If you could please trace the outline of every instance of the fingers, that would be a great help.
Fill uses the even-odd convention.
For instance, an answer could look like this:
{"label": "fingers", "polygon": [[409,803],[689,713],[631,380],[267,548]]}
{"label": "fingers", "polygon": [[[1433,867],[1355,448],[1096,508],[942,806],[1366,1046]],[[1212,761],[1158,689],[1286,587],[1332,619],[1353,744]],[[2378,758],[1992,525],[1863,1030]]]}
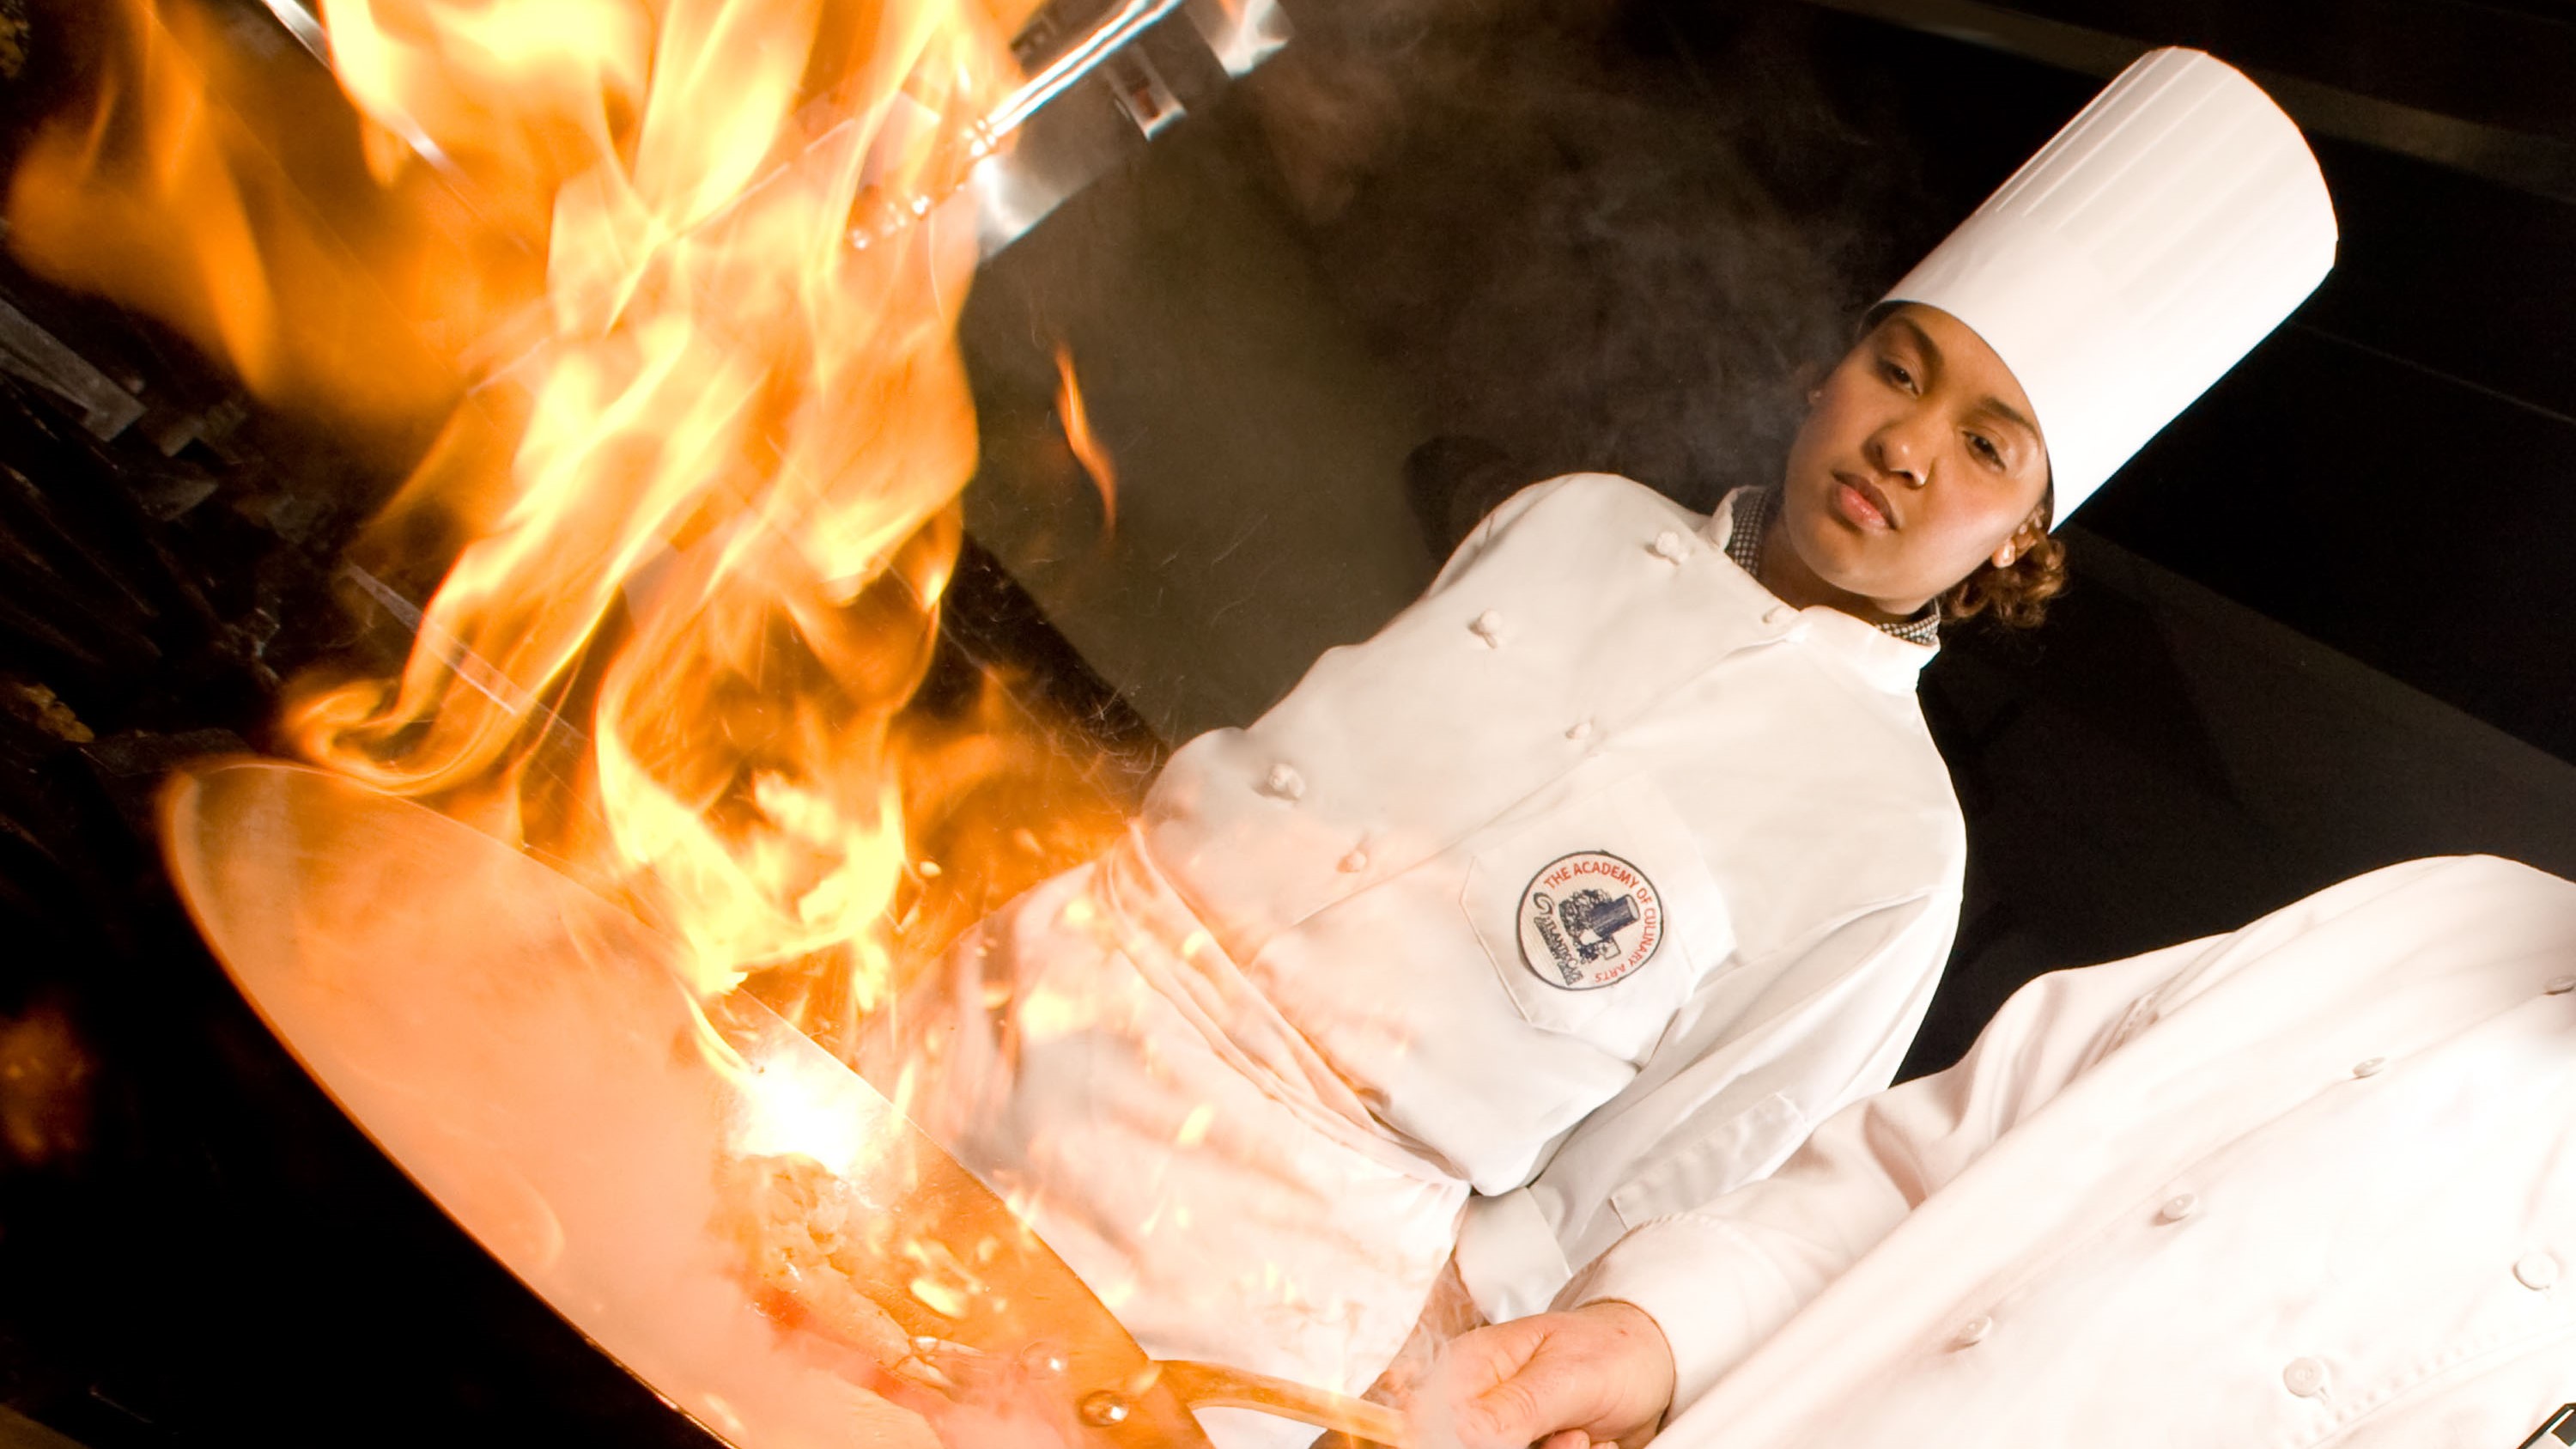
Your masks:
{"label": "fingers", "polygon": [[1524,1319],[1465,1335],[1451,1343],[1406,1398],[1406,1409],[1421,1442],[1436,1449],[1520,1449],[1559,1425],[1538,1425],[1524,1390],[1508,1388],[1545,1338],[1536,1320]]}
{"label": "fingers", "polygon": [[1469,1449],[1521,1449],[1559,1431],[1581,1428],[1592,1417],[1578,1329],[1572,1342],[1558,1331],[1566,1315],[1539,1315],[1466,1335],[1452,1343],[1411,1401],[1428,1410],[1426,1443]]}
{"label": "fingers", "polygon": [[1580,1420],[1576,1407],[1563,1403],[1561,1375],[1550,1372],[1550,1366],[1542,1360],[1484,1390],[1459,1409],[1458,1420],[1467,1449],[1497,1449],[1530,1444],[1544,1435]]}
{"label": "fingers", "polygon": [[1592,1445],[1645,1441],[1669,1404],[1674,1376],[1670,1351],[1649,1316],[1625,1303],[1601,1303],[1568,1313],[1544,1314],[1478,1331],[1457,1339],[1406,1406],[1423,1444],[1457,1449],[1591,1449]]}

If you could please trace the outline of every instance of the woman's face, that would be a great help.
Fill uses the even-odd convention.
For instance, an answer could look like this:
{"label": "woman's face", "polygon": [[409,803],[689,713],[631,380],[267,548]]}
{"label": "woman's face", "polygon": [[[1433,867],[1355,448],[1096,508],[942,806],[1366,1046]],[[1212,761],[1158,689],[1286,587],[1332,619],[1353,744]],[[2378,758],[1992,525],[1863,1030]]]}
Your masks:
{"label": "woman's face", "polygon": [[1791,448],[1783,490],[1781,528],[1795,572],[1806,573],[1836,607],[1863,604],[1891,618],[1909,617],[2007,548],[2021,552],[2039,533],[2034,515],[2050,481],[2047,455],[2031,403],[2004,362],[1967,326],[1933,307],[1904,303],[1884,317],[1826,377]]}

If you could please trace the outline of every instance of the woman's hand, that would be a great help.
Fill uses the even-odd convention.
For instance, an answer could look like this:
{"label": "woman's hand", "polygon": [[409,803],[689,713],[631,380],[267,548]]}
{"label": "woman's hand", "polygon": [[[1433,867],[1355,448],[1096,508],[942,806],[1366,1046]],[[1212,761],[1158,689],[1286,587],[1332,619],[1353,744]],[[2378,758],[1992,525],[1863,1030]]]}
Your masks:
{"label": "woman's hand", "polygon": [[1450,1345],[1438,1367],[1409,1398],[1406,1408],[1418,1443],[1428,1449],[1519,1449],[1537,1443],[1544,1449],[1583,1449],[1611,1445],[1634,1449],[1652,1438],[1670,1402],[1676,1377],[1672,1354],[1660,1329],[1644,1311],[1623,1302],[1604,1301],[1569,1312],[1533,1316],[1470,1333]]}

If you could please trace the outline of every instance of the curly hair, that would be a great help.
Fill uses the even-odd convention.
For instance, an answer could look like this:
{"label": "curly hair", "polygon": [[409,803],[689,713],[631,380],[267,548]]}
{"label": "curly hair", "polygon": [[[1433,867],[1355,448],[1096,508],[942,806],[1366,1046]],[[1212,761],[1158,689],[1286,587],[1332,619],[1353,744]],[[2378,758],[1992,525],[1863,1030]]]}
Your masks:
{"label": "curly hair", "polygon": [[2043,495],[2037,515],[2041,535],[2033,546],[2017,555],[2010,565],[1998,568],[1990,560],[1939,598],[1943,622],[1955,622],[1984,616],[2007,628],[2028,629],[2042,624],[2049,602],[2068,586],[2065,544],[2047,531],[2053,519],[2053,484]]}

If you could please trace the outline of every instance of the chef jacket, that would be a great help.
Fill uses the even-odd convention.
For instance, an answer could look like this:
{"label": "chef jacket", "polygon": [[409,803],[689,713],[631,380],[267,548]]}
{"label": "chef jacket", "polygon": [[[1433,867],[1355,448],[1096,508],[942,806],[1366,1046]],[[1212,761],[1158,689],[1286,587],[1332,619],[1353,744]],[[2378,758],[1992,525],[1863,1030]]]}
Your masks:
{"label": "chef jacket", "polygon": [[1956,924],[1965,834],[1948,776],[1922,722],[1913,687],[1932,651],[1832,609],[1789,607],[1724,555],[1731,506],[1705,518],[1621,477],[1576,474],[1527,488],[1482,523],[1423,597],[1366,644],[1327,652],[1287,697],[1249,728],[1205,734],[1176,753],[1149,796],[1138,841],[1218,950],[1180,953],[1212,974],[1168,989],[1217,1001],[1251,994],[1315,1051],[1382,1132],[1482,1193],[1462,1222],[1458,1261],[1481,1306],[1496,1316],[1542,1306],[1580,1263],[1627,1228],[1774,1168],[1825,1114],[1889,1081],[1926,1007]]}
{"label": "chef jacket", "polygon": [[2507,861],[2421,861],[2350,880],[2234,934],[2038,980],[2009,1001],[1957,1068],[1859,1102],[1827,1123],[1775,1177],[1633,1233],[1569,1286],[1565,1302],[1627,1299],[1662,1325],[1680,1369],[1675,1411],[1658,1445],[1753,1449],[1793,1445],[2337,1446],[2344,1449],[2512,1449],[2576,1388],[2576,1144],[2576,886]]}

